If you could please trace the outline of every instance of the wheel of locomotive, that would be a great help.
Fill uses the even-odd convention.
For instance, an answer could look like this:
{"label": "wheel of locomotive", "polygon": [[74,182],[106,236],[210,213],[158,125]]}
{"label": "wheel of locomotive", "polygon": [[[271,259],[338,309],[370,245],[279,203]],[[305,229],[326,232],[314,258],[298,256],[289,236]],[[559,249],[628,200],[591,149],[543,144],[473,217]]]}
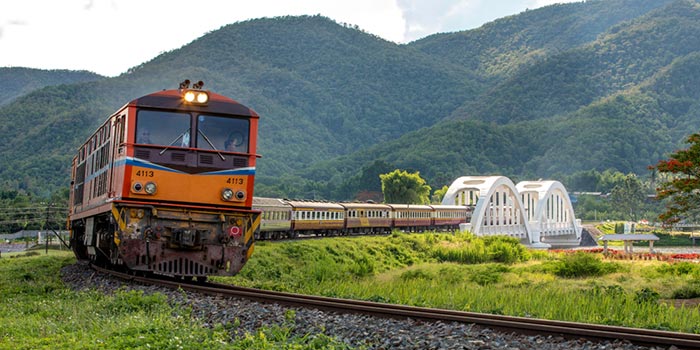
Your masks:
{"label": "wheel of locomotive", "polygon": [[118,257],[118,253],[116,245],[114,242],[114,233],[116,229],[111,219],[111,215],[106,214],[95,217],[95,222],[93,236],[94,234],[93,241],[95,244],[95,251],[94,262],[102,266],[109,266],[113,260],[116,261]]}
{"label": "wheel of locomotive", "polygon": [[84,244],[85,226],[78,223],[74,223],[72,229],[72,233],[69,244],[74,253],[79,260],[85,260],[89,259],[87,251],[87,248]]}

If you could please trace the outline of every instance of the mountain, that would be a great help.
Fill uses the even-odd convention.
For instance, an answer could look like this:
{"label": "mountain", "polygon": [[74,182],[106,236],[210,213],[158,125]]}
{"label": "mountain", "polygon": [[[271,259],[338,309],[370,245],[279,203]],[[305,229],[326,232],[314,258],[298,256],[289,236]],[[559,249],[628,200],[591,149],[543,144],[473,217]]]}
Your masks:
{"label": "mountain", "polygon": [[77,146],[113,111],[132,98],[157,90],[176,87],[182,79],[203,80],[206,88],[232,97],[256,110],[261,116],[257,192],[262,195],[351,199],[360,191],[378,191],[377,174],[399,168],[420,172],[435,189],[464,174],[501,174],[523,179],[555,176],[591,169],[641,172],[681,144],[683,137],[700,127],[697,116],[700,21],[697,1],[688,0],[609,0],[550,6],[497,20],[475,30],[434,35],[402,46],[320,16],[264,18],[226,25],[174,51],[166,52],[116,78],[42,88],[16,98],[0,108],[0,165],[0,178],[3,188],[17,188],[43,195],[68,184],[70,160]]}
{"label": "mountain", "polygon": [[[341,160],[346,166],[357,167],[379,157],[397,167],[419,170],[430,179],[433,186],[443,186],[443,178],[452,179],[466,173],[487,174],[495,172],[511,176],[536,178],[569,174],[577,171],[614,169],[624,172],[645,173],[647,165],[654,164],[682,144],[687,134],[700,129],[698,89],[700,82],[699,58],[700,52],[700,13],[696,2],[678,1],[632,21],[616,25],[593,41],[559,54],[551,55],[514,74],[478,98],[455,110],[453,119],[408,135],[394,142],[379,145],[362,155],[354,155]],[[448,138],[451,145],[409,147],[409,141],[418,138],[436,145]],[[320,168],[339,166],[332,163],[321,163],[307,171],[302,177],[309,177]],[[473,134],[471,128],[488,133],[489,138]],[[486,148],[484,152],[476,156],[472,151]],[[500,149],[501,156],[487,152]],[[464,138],[453,134],[458,129]],[[475,124],[478,119],[486,125]],[[481,154],[489,154],[485,161]]]}
{"label": "mountain", "polygon": [[550,55],[501,82],[485,95],[474,101],[470,101],[455,111],[454,115],[502,123],[546,117],[558,114],[572,112],[595,101],[640,83],[671,63],[674,59],[700,50],[700,23],[697,10],[692,2],[678,1],[668,6],[655,10],[645,16],[615,26],[594,41],[558,54]]}
{"label": "mountain", "polygon": [[[226,26],[199,39],[181,49],[159,57],[133,72],[139,74],[155,71],[180,71],[195,66],[206,82],[211,81],[217,84],[217,90],[234,97],[251,106],[267,119],[260,126],[261,144],[271,162],[261,161],[261,167],[275,175],[298,169],[316,161],[352,152],[369,145],[393,139],[408,131],[431,125],[450,113],[467,98],[483,90],[469,71],[463,68],[351,28],[341,26],[322,16],[305,16],[253,20]],[[277,158],[278,152],[285,157]]]}
{"label": "mountain", "polygon": [[0,81],[4,81],[0,88],[0,106],[4,105],[16,98],[20,96],[43,87],[50,86],[100,80],[105,78],[97,74],[86,71],[54,70],[45,70],[15,67],[6,68],[0,67]]}
{"label": "mountain", "polygon": [[496,20],[473,30],[450,33],[435,34],[413,42],[408,45],[426,53],[443,58],[477,73],[485,79],[496,79],[508,77],[518,70],[550,55],[559,53],[591,42],[617,24],[640,17],[652,10],[663,7],[674,0],[624,0],[590,1],[585,2],[553,5]]}

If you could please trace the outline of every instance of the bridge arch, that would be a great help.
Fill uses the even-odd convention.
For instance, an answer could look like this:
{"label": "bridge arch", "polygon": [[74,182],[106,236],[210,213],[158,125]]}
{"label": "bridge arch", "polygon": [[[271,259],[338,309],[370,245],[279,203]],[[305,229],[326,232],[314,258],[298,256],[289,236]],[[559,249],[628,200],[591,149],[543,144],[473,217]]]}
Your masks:
{"label": "bridge arch", "polygon": [[535,237],[532,236],[525,210],[515,185],[509,178],[502,176],[465,176],[457,179],[450,185],[442,201],[442,205],[461,205],[474,206],[471,221],[465,228],[477,235],[487,235],[504,234],[519,238],[527,244],[539,244],[539,236]]}
{"label": "bridge arch", "polygon": [[580,244],[582,228],[580,220],[576,219],[572,203],[565,187],[559,181],[521,181],[516,187],[521,196],[521,200],[524,206],[530,226],[541,239],[541,241],[557,245],[568,244]]}

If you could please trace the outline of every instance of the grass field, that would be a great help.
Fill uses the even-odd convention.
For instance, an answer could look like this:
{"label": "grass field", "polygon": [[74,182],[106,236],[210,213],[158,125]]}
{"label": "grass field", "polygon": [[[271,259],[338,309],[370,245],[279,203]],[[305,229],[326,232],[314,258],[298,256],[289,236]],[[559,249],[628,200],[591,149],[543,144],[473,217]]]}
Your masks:
{"label": "grass field", "polygon": [[96,291],[76,292],[67,288],[60,279],[60,268],[75,261],[71,253],[50,251],[48,256],[42,252],[13,253],[14,258],[4,257],[0,259],[0,349],[305,349],[323,348],[332,349],[347,349],[346,345],[325,336],[290,338],[287,330],[277,327],[265,328],[254,334],[232,341],[229,334],[230,330],[220,325],[212,329],[202,326],[186,306],[169,305],[164,294],[145,295],[135,291],[121,291],[109,296]]}
{"label": "grass field", "polygon": [[696,307],[676,306],[674,299],[700,297],[700,268],[697,264],[634,260],[630,261],[606,260],[600,254],[582,253],[568,254],[526,250],[513,239],[503,238],[480,239],[466,234],[455,235],[433,234],[413,235],[395,234],[390,237],[341,238],[330,240],[311,240],[299,242],[263,242],[257,244],[255,256],[237,277],[216,279],[228,283],[276,290],[470,311],[691,332],[700,333],[700,315]]}
{"label": "grass field", "polygon": [[[338,238],[284,242],[258,242],[252,258],[239,275],[231,278],[211,278],[221,282],[277,290],[413,305],[492,313],[700,333],[700,314],[696,306],[684,306],[679,301],[691,302],[700,297],[700,266],[696,263],[632,260],[606,260],[599,253],[558,253],[528,250],[514,239],[502,237],[477,238],[467,234],[395,234],[390,236]],[[333,339],[320,337],[286,338],[284,329],[270,328],[233,341],[224,327],[207,328],[191,315],[188,308],[169,304],[165,296],[123,291],[110,296],[97,292],[76,292],[67,288],[60,279],[60,268],[75,261],[70,253],[53,251],[47,255],[41,250],[37,252],[4,254],[0,261],[0,349],[186,348],[245,349],[346,348]],[[321,339],[321,344],[308,344],[308,339]]]}

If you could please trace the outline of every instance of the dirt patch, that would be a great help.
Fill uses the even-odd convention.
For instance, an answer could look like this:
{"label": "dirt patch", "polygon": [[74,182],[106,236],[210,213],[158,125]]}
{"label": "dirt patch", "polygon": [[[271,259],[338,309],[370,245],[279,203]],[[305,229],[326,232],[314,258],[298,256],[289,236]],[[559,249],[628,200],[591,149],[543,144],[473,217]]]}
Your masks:
{"label": "dirt patch", "polygon": [[700,298],[694,298],[690,299],[665,299],[661,300],[661,302],[667,304],[672,305],[677,308],[683,307],[688,308],[696,308],[700,307]]}

